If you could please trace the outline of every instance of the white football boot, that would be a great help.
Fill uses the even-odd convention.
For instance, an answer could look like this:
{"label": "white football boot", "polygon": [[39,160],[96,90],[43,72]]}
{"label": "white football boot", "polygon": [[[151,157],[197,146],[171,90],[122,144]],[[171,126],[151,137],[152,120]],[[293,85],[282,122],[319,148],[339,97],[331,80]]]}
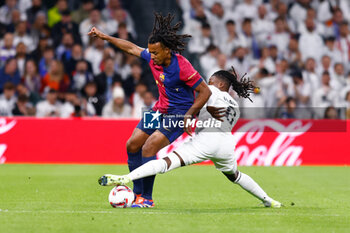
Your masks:
{"label": "white football boot", "polygon": [[275,200],[271,199],[272,200],[267,200],[263,202],[263,203],[265,207],[276,208],[281,208],[283,205],[279,202]]}
{"label": "white football boot", "polygon": [[102,186],[112,186],[125,185],[133,180],[130,179],[130,178],[124,175],[125,176],[121,176],[109,174],[106,174],[104,175],[98,179],[98,183]]}

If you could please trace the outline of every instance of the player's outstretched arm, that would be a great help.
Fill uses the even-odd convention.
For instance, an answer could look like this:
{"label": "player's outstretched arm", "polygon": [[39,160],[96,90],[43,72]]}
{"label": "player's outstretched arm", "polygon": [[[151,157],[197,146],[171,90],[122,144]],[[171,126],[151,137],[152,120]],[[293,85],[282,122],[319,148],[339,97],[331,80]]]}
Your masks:
{"label": "player's outstretched arm", "polygon": [[123,51],[132,55],[139,57],[141,56],[141,52],[145,49],[136,45],[129,41],[113,37],[106,34],[100,31],[95,27],[93,27],[88,34],[90,36],[97,37],[101,39],[105,40],[114,45]]}
{"label": "player's outstretched arm", "polygon": [[195,101],[191,107],[187,112],[185,116],[184,123],[185,123],[184,130],[187,133],[191,136],[192,136],[192,132],[191,128],[187,123],[191,118],[193,116],[197,115],[200,110],[208,100],[212,93],[210,89],[204,81],[202,81],[195,89],[195,90],[198,94],[198,95],[195,100]]}

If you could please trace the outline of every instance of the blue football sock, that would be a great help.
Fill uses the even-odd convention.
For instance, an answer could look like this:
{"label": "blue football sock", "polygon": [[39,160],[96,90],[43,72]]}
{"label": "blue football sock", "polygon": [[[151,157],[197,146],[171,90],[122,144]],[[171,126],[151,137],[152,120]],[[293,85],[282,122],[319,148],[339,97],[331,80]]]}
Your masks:
{"label": "blue football sock", "polygon": [[[142,151],[140,150],[139,152],[133,153],[128,152],[128,164],[130,172],[142,165]],[[134,186],[133,188],[133,192],[136,194],[142,194],[143,186],[143,184],[142,179],[138,179],[133,181]]]}
{"label": "blue football sock", "polygon": [[[153,187],[155,178],[155,175],[151,176],[149,176],[142,179],[143,181],[143,191],[141,196],[146,199],[147,199],[151,200],[152,198]],[[153,157],[142,157],[142,163],[144,164],[152,160],[154,160],[158,158],[155,156],[151,156]]]}

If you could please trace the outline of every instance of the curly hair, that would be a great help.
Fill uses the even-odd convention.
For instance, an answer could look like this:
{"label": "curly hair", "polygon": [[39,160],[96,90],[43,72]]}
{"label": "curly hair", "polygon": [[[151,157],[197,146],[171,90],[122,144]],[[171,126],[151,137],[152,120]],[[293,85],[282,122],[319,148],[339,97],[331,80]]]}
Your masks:
{"label": "curly hair", "polygon": [[220,70],[214,73],[212,76],[218,77],[227,82],[228,86],[228,87],[232,86],[232,89],[236,92],[239,97],[243,98],[247,98],[252,102],[253,102],[250,98],[250,93],[254,93],[254,90],[257,88],[249,78],[248,78],[245,73],[240,80],[233,66],[231,66],[231,69],[227,71],[228,70]]}
{"label": "curly hair", "polygon": [[186,43],[183,41],[187,38],[191,37],[191,35],[186,34],[180,35],[176,34],[179,29],[181,25],[181,22],[177,22],[174,26],[171,26],[171,23],[174,18],[174,15],[169,13],[167,16],[162,16],[162,14],[158,13],[154,13],[155,15],[155,19],[154,26],[148,41],[151,45],[152,44],[159,42],[169,49],[174,52],[180,53],[184,50]]}

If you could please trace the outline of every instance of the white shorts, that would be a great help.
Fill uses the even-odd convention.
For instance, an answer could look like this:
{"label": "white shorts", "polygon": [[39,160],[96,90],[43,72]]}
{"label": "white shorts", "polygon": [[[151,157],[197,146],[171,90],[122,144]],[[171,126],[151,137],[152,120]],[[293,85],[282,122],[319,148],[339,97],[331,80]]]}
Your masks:
{"label": "white shorts", "polygon": [[199,133],[194,136],[188,141],[178,147],[175,151],[184,161],[185,165],[189,165],[202,162],[206,160],[210,160],[214,163],[216,168],[221,171],[230,174],[234,174],[237,170],[237,164],[236,159],[234,155],[234,151],[235,147],[231,134],[223,133],[218,133],[209,132],[205,133]]}

